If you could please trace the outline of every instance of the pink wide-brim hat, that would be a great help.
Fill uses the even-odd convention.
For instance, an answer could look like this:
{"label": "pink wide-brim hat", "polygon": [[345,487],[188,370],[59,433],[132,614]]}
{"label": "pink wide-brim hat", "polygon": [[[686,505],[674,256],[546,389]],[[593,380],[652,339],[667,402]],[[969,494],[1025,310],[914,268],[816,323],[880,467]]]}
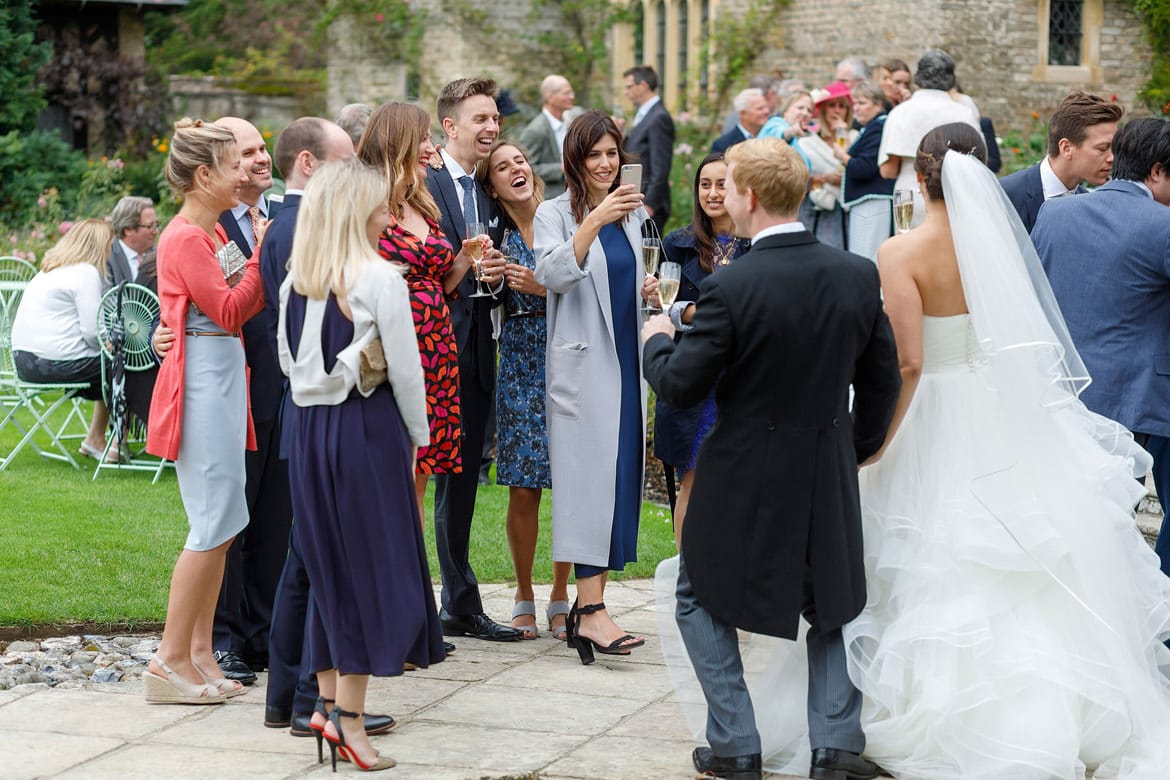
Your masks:
{"label": "pink wide-brim hat", "polygon": [[845,82],[839,81],[835,81],[820,89],[815,89],[810,93],[816,107],[827,101],[840,98],[844,98],[852,105],[852,100],[849,87]]}

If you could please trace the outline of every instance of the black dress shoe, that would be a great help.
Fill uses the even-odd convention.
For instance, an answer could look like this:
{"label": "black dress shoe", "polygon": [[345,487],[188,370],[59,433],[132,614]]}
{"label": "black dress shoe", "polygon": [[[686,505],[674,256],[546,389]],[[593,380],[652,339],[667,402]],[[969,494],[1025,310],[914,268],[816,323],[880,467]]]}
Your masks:
{"label": "black dress shoe", "polygon": [[455,652],[457,646],[450,642],[443,641],[443,648],[445,655],[449,655]]}
{"label": "black dress shoe", "polygon": [[264,722],[264,726],[270,728],[285,728],[290,727],[291,723],[292,714],[290,709],[267,705],[266,704]]}
{"label": "black dress shoe", "polygon": [[711,748],[707,747],[698,747],[693,751],[692,758],[695,768],[706,776],[716,778],[725,778],[729,780],[762,780],[762,768],[761,754],[757,753],[748,755],[729,757],[715,756]]}
{"label": "black dress shoe", "polygon": [[813,780],[871,780],[883,772],[877,764],[849,751],[830,748],[818,748],[813,751],[809,776]]}
{"label": "black dress shoe", "polygon": [[467,616],[453,616],[441,609],[440,618],[443,634],[447,636],[466,636],[491,641],[519,641],[523,636],[523,632],[517,629],[494,622],[483,613]]}
{"label": "black dress shoe", "polygon": [[[366,713],[364,717],[364,723],[366,734],[372,736],[390,731],[397,723],[393,717],[386,715],[378,715]],[[312,712],[306,713],[293,713],[291,718],[290,735],[297,737],[314,737],[314,732],[310,727]]]}
{"label": "black dress shoe", "polygon": [[256,674],[243,660],[240,656],[231,651],[215,651],[213,655],[226,679],[238,681],[245,685],[253,685],[256,681]]}

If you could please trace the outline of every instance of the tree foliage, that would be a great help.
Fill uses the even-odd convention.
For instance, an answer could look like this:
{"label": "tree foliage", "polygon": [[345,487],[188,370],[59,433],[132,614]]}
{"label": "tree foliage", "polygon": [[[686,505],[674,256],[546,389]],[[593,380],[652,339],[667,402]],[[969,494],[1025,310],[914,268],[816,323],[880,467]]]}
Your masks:
{"label": "tree foliage", "polygon": [[324,68],[326,52],[317,22],[323,11],[321,0],[190,0],[187,6],[175,14],[147,14],[147,49],[151,62],[171,74],[211,75],[232,76],[244,62],[259,56],[248,52],[279,52],[287,75],[302,70],[318,70]]}
{"label": "tree foliage", "polygon": [[45,105],[42,92],[37,83],[37,70],[51,58],[51,48],[46,44],[35,41],[36,23],[28,0],[0,0],[0,49],[3,53],[0,64],[0,134],[15,130],[25,132],[34,128],[37,114]]}
{"label": "tree foliage", "polygon": [[1170,116],[1170,0],[1133,0],[1133,4],[1143,21],[1148,40],[1154,52],[1154,56],[1151,65],[1151,79],[1138,95],[1155,111],[1164,116]]}
{"label": "tree foliage", "polygon": [[[529,34],[533,46],[541,52],[548,71],[563,74],[582,95],[584,105],[603,105],[602,95],[598,94],[609,60],[607,41],[610,30],[615,24],[633,21],[633,3],[608,0],[532,0],[528,18],[534,23]],[[551,27],[540,23],[551,15],[559,22]]]}
{"label": "tree foliage", "polygon": [[712,75],[707,93],[700,101],[699,111],[714,123],[722,120],[722,111],[731,101],[732,93],[741,88],[760,57],[774,43],[780,29],[780,17],[790,0],[760,0],[747,3],[743,15],[735,16],[722,11],[712,27],[712,33],[705,43],[703,56],[707,57]]}

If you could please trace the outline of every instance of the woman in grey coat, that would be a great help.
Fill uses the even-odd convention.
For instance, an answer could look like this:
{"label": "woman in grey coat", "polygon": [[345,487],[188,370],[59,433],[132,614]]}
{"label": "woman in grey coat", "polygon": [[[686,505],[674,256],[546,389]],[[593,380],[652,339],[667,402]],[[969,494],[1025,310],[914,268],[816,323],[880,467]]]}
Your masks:
{"label": "woman in grey coat", "polygon": [[639,304],[644,298],[657,303],[657,280],[641,272],[641,225],[649,217],[642,207],[643,197],[633,185],[618,186],[621,165],[628,162],[616,124],[601,112],[587,112],[573,122],[563,144],[567,192],[539,206],[535,220],[536,281],[547,288],[547,321],[546,404],[553,497],[553,558],[574,563],[578,597],[567,620],[567,639],[585,664],[592,663],[594,651],[625,655],[645,640],[624,633],[608,614],[603,599],[608,572],[635,560],[643,481],[646,393],[641,367]]}

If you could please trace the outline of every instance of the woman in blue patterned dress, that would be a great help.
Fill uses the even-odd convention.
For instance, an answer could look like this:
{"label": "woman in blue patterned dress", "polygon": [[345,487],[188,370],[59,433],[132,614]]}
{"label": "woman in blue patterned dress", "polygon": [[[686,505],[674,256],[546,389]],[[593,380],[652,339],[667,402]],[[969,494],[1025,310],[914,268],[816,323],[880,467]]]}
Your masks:
{"label": "woman in blue patterned dress", "polygon": [[[490,197],[498,203],[505,232],[502,249],[509,261],[505,270],[504,317],[499,334],[500,355],[497,375],[497,484],[508,485],[507,535],[517,581],[512,623],[528,640],[538,637],[532,573],[539,528],[539,507],[543,489],[551,487],[545,414],[546,290],[534,279],[533,222],[536,209],[543,198],[543,182],[534,174],[525,151],[514,142],[498,141],[476,171]],[[550,632],[558,639],[565,639],[565,618],[569,610],[567,591],[570,563],[554,563],[554,582],[546,612]]]}

